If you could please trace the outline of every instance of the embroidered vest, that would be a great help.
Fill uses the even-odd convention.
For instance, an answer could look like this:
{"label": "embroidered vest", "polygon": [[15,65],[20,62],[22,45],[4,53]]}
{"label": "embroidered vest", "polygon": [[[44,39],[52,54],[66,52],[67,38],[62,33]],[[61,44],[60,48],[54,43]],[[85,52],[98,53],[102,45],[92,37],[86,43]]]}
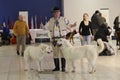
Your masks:
{"label": "embroidered vest", "polygon": [[[64,17],[60,17],[58,20],[59,26],[59,31],[60,29],[59,33],[60,31],[59,35],[60,33],[59,38],[60,36],[61,34],[61,36],[66,35],[65,32],[65,30],[68,25],[67,23],[66,25],[65,18]],[[55,24],[56,20],[53,18],[52,17],[49,21],[49,24],[51,37],[55,37],[54,34]],[[58,27],[58,26],[57,25],[57,27]]]}

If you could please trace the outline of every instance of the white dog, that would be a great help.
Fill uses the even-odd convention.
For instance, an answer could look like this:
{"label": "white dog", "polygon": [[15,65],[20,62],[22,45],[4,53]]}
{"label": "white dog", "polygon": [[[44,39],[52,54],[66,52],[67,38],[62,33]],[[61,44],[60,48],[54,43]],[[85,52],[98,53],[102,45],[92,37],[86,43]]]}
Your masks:
{"label": "white dog", "polygon": [[[91,45],[77,46],[72,46],[68,40],[64,39],[59,39],[57,43],[57,44],[60,48],[62,53],[63,53],[64,58],[65,57],[67,63],[68,71],[66,72],[70,72],[74,70],[73,69],[74,69],[72,63],[75,61],[73,60],[79,59],[83,59],[81,58],[86,57],[92,68],[93,69],[89,72],[91,73],[95,72],[95,65],[98,54],[99,53],[103,51],[104,49],[104,45],[101,39],[98,39],[97,42],[98,46],[96,45]],[[72,68],[71,67],[72,65]]]}
{"label": "white dog", "polygon": [[[41,70],[40,62],[42,58],[43,60],[43,56],[44,57],[46,53],[52,53],[53,52],[52,47],[47,45],[48,44],[41,44],[38,46],[30,46],[25,49],[24,54],[25,66],[25,70],[31,69],[30,68],[31,67],[30,64],[29,62],[32,60],[36,62],[38,68],[38,72],[42,71]],[[30,66],[30,67],[29,67],[29,66]]]}

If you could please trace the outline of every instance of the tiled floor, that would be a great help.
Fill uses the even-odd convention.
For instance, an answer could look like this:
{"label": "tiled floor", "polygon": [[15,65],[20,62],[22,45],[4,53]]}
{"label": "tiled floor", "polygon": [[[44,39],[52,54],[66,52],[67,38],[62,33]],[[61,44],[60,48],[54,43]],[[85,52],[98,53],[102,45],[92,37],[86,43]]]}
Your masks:
{"label": "tiled floor", "polygon": [[[117,51],[117,54],[114,56],[99,56],[97,61],[96,68],[97,71],[93,74],[89,74],[88,71],[87,61],[84,58],[83,63],[79,62],[78,61],[79,65],[77,63],[77,72],[75,73],[70,73],[58,72],[54,72],[50,71],[54,68],[53,64],[53,60],[52,55],[46,55],[46,57],[44,59],[42,68],[46,69],[48,69],[41,73],[37,73],[35,70],[25,71],[24,70],[24,62],[23,57],[17,56],[15,50],[15,46],[1,46],[0,49],[0,80],[120,80],[120,51]],[[33,67],[35,67],[34,64]]]}

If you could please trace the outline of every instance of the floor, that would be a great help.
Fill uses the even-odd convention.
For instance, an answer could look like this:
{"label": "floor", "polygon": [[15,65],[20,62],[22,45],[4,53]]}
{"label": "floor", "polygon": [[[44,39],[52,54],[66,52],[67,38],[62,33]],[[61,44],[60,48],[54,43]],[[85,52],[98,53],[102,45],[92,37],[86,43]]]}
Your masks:
{"label": "floor", "polygon": [[[96,65],[96,72],[92,74],[89,74],[88,71],[87,61],[84,58],[83,62],[79,61],[78,62],[76,65],[77,65],[77,68],[75,73],[70,73],[60,72],[52,72],[52,70],[54,67],[53,63],[53,59],[52,55],[46,55],[46,56],[42,62],[42,68],[46,69],[45,70],[44,72],[39,73],[38,74],[36,70],[24,71],[24,62],[23,57],[16,55],[15,49],[15,45],[13,46],[1,46],[0,49],[0,80],[120,80],[120,51],[117,50],[117,54],[113,56],[99,56]],[[34,63],[33,64],[33,68],[35,68]]]}

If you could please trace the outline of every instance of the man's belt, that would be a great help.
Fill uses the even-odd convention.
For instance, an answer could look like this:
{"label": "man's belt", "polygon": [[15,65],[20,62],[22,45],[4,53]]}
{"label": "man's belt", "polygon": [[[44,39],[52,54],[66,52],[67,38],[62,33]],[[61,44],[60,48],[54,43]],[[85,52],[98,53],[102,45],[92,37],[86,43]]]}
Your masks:
{"label": "man's belt", "polygon": [[52,37],[52,39],[56,39],[65,38],[64,36],[59,36],[61,37]]}
{"label": "man's belt", "polygon": [[52,37],[53,41],[52,39],[52,43],[55,47],[57,43],[57,41],[58,39],[63,38],[65,37],[63,36],[59,37]]}

